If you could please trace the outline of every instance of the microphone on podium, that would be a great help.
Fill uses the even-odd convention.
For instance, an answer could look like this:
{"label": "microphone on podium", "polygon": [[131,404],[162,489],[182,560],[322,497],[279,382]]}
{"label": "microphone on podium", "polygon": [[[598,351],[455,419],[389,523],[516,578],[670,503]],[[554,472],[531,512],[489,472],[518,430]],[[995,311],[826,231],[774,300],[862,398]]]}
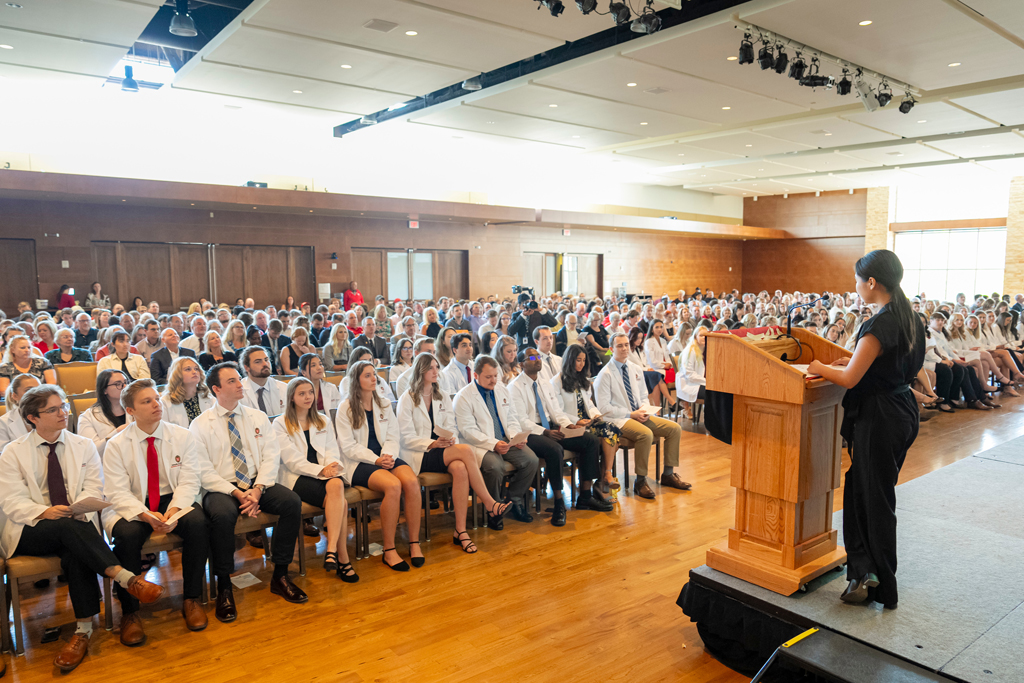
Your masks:
{"label": "microphone on podium", "polygon": [[[793,338],[791,332],[792,313],[797,309],[810,307],[819,302],[819,301],[827,303],[830,301],[830,295],[827,293],[817,299],[807,303],[797,303],[790,306],[787,310],[787,326],[785,335],[779,335],[779,339],[787,337]],[[800,353],[793,361],[799,359],[802,354],[802,346],[799,341],[794,338],[797,343]],[[790,362],[785,352],[780,358],[783,362]]]}

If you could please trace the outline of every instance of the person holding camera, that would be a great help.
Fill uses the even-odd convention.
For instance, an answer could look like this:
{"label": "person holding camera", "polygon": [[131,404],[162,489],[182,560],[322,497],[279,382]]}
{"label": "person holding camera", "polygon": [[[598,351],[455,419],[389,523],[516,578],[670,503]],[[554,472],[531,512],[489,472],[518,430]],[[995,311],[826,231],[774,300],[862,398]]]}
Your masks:
{"label": "person holding camera", "polygon": [[526,292],[520,292],[518,299],[519,309],[513,318],[508,330],[509,335],[516,338],[519,350],[535,346],[533,335],[535,329],[542,326],[555,327],[558,323],[555,317],[548,310],[541,311],[538,303]]}

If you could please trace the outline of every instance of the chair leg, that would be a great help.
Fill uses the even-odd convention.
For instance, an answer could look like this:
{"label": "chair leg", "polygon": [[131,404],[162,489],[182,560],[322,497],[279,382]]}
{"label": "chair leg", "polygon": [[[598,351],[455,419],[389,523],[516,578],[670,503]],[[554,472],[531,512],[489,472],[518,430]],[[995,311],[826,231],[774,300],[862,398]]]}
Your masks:
{"label": "chair leg", "polygon": [[7,587],[3,580],[0,576],[0,628],[2,628],[2,633],[0,633],[0,651],[7,652],[13,652],[13,648],[10,635],[10,629],[8,603],[7,596]]}
{"label": "chair leg", "polygon": [[202,592],[201,597],[203,605],[208,605],[210,589],[206,574],[204,571],[203,575],[202,588]]}
{"label": "chair leg", "polygon": [[629,453],[628,449],[622,448],[623,462],[623,469],[624,479],[622,484],[624,488],[628,488],[629,484]]}
{"label": "chair leg", "polygon": [[21,612],[19,583],[18,579],[9,576],[9,582],[11,587],[12,601],[12,610],[14,622],[14,646],[16,655],[24,655],[25,650],[23,628]]}
{"label": "chair leg", "polygon": [[478,505],[477,496],[475,491],[471,490],[472,519],[472,522],[474,530],[478,528]]}
{"label": "chair leg", "polygon": [[263,527],[260,531],[262,536],[264,549],[265,558],[268,562],[271,558],[271,546],[269,537],[267,532],[267,528]]}
{"label": "chair leg", "polygon": [[[539,515],[541,508],[541,487],[543,479],[542,478],[542,470],[544,470],[543,461],[538,468],[537,471],[535,483],[535,510]],[[549,472],[547,476],[551,476]]]}
{"label": "chair leg", "polygon": [[299,526],[296,544],[296,550],[298,554],[299,574],[301,576],[306,576],[306,553],[305,548],[304,521],[300,516]]}
{"label": "chair leg", "polygon": [[430,526],[430,520],[431,514],[429,502],[431,490],[425,487],[421,487],[422,497],[424,502],[423,507],[424,533],[424,541],[430,541],[431,537]]}
{"label": "chair leg", "polygon": [[363,504],[363,543],[364,557],[369,557],[369,519],[370,515],[369,510],[369,502],[365,501]]}
{"label": "chair leg", "polygon": [[110,577],[104,576],[103,579],[104,625],[107,631],[113,630],[112,582]]}
{"label": "chair leg", "polygon": [[656,464],[655,475],[655,480],[659,480],[660,476],[661,468],[661,439],[658,439],[655,445]]}
{"label": "chair leg", "polygon": [[570,485],[572,499],[573,505],[577,498],[577,485],[576,481],[577,473],[577,468],[576,461],[574,460],[570,462],[571,466]]}

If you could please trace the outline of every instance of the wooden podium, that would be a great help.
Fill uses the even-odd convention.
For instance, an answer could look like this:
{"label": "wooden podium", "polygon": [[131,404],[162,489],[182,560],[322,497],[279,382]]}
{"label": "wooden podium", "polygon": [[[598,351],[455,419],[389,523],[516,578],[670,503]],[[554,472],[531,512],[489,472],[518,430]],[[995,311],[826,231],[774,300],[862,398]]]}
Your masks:
{"label": "wooden podium", "polygon": [[837,533],[832,527],[834,490],[840,486],[842,446],[840,432],[844,389],[820,378],[808,380],[803,373],[780,359],[782,353],[797,364],[807,364],[816,359],[827,364],[852,353],[800,328],[791,330],[803,349],[792,339],[754,341],[726,332],[707,335],[706,389],[733,394],[733,408],[731,485],[736,488],[735,520],[726,542],[707,551],[707,566],[786,596],[795,593],[803,584],[846,562],[845,549],[837,545]]}

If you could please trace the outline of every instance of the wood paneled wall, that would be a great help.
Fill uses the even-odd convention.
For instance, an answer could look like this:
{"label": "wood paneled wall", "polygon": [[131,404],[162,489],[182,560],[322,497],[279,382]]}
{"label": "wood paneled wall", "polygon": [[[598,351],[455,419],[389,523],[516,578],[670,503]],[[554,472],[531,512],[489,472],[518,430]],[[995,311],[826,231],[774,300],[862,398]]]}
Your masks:
{"label": "wood paneled wall", "polygon": [[865,231],[867,203],[867,190],[859,189],[851,194],[847,191],[835,191],[821,192],[819,197],[814,193],[789,194],[788,199],[781,195],[759,197],[756,202],[751,197],[744,200],[744,224],[786,230],[793,238],[810,238],[863,236]]}
{"label": "wood paneled wall", "polygon": [[851,237],[758,241],[743,242],[743,292],[757,292],[763,289],[773,292],[777,289],[787,291],[820,292],[824,290],[842,292],[853,291],[855,284],[853,269],[855,263],[864,253],[864,237]]}
{"label": "wood paneled wall", "polygon": [[[38,295],[36,284],[36,251],[35,241],[30,239],[0,239],[0,272],[3,278],[3,285],[0,289],[0,309],[12,318],[16,315],[18,302],[27,301],[31,307],[35,307],[35,299]],[[56,293],[57,289],[50,295],[51,299]]]}

